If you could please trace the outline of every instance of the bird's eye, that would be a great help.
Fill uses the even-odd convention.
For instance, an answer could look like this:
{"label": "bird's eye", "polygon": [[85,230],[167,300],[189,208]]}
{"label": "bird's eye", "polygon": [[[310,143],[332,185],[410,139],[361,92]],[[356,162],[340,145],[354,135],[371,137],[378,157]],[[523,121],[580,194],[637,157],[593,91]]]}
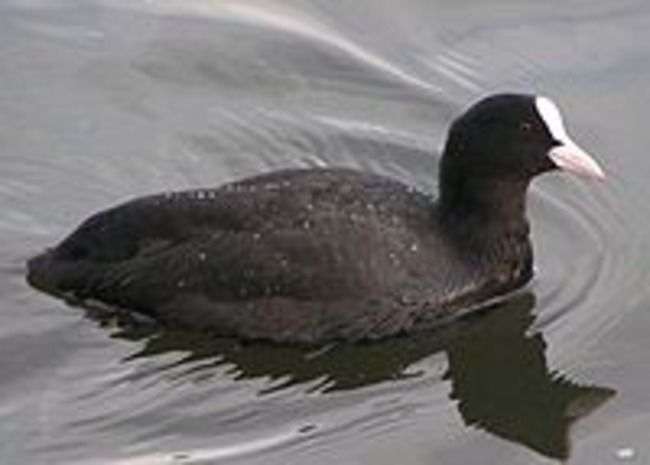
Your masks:
{"label": "bird's eye", "polygon": [[520,123],[520,129],[523,133],[527,133],[531,132],[532,128],[532,124],[529,122],[525,121]]}

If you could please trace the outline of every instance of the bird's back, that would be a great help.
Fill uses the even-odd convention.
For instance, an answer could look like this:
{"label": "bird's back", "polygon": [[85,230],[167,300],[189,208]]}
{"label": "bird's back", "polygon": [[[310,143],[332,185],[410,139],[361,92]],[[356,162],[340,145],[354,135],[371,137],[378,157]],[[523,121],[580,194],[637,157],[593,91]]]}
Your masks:
{"label": "bird's back", "polygon": [[[405,318],[401,325],[390,324],[391,332],[397,332],[414,318],[410,313],[447,301],[472,282],[438,226],[435,207],[430,197],[389,178],[343,169],[281,171],[236,182],[217,189],[163,194],[135,200],[92,216],[56,248],[30,261],[30,281],[46,290],[71,293],[82,298],[92,298],[157,316],[172,318],[190,326],[209,327],[225,332],[243,332],[239,326],[275,325],[275,334],[313,334],[304,326],[319,326],[318,331],[335,332],[334,326],[358,327],[355,333],[387,332],[390,321]],[[270,334],[267,329],[258,328],[249,331]],[[245,315],[253,310],[255,318]]]}

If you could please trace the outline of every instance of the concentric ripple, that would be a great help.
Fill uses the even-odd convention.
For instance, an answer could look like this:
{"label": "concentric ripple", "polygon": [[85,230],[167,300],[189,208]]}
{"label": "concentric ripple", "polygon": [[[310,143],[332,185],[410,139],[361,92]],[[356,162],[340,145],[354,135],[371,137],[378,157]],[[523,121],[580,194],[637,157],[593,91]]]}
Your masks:
{"label": "concentric ripple", "polygon": [[626,310],[631,311],[635,307],[621,304],[632,299],[644,300],[647,271],[633,265],[649,260],[648,249],[637,234],[639,225],[625,222],[621,219],[634,217],[632,206],[621,197],[621,179],[615,175],[609,177],[604,184],[588,185],[576,180],[542,180],[543,186],[535,190],[532,201],[532,209],[537,257],[537,277],[532,286],[539,300],[535,327],[542,329],[551,343],[549,351],[558,361],[573,357],[582,350],[588,350],[601,339],[600,335],[618,323]]}

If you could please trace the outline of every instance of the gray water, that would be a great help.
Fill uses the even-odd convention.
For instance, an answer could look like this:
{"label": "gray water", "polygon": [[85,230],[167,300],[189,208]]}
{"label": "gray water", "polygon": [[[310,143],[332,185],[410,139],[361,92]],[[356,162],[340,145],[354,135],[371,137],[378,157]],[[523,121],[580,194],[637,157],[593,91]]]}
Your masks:
{"label": "gray water", "polygon": [[[647,1],[578,0],[535,2],[504,0],[365,1],[89,0],[1,0],[0,9],[0,463],[7,464],[430,464],[650,463],[650,243],[648,90],[650,75],[650,5]],[[89,214],[137,195],[209,185],[283,167],[342,165],[394,176],[427,191],[436,190],[437,161],[449,121],[479,96],[501,90],[543,93],[559,102],[574,138],[602,163],[608,176],[606,183],[588,183],[565,176],[549,175],[536,181],[529,200],[536,257],[536,279],[508,301],[440,331],[363,346],[335,346],[310,351],[234,341],[117,322],[111,317],[70,306],[27,287],[24,260],[58,241]]]}

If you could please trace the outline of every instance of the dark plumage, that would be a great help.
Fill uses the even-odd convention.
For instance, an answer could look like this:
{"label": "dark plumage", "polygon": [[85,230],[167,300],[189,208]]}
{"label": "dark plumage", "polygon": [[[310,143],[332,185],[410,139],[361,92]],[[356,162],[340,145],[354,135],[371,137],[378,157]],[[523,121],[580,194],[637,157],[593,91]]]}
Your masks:
{"label": "dark plumage", "polygon": [[600,168],[566,136],[557,108],[546,98],[523,95],[497,95],[478,102],[452,124],[441,161],[439,201],[391,178],[339,168],[280,171],[250,178],[211,190],[200,190],[144,197],[93,215],[56,247],[30,260],[28,279],[35,286],[53,293],[93,299],[147,314],[163,322],[243,337],[288,342],[372,339],[427,328],[494,297],[520,287],[531,278],[533,257],[525,208],[526,191],[533,176],[557,168],[602,178]]}

